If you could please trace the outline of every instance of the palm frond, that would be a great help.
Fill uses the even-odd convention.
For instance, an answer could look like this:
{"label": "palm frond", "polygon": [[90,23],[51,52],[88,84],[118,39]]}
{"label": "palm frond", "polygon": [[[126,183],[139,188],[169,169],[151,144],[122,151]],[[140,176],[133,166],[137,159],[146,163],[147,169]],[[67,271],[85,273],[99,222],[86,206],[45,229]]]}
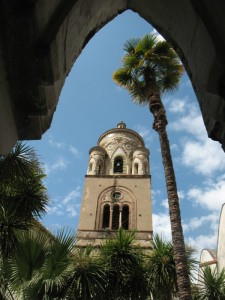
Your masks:
{"label": "palm frond", "polygon": [[122,62],[123,60],[123,68],[128,71],[126,72],[131,72],[136,68],[139,66],[140,66],[140,58],[139,60],[135,54],[124,55]]}
{"label": "palm frond", "polygon": [[201,280],[202,284],[199,290],[200,296],[201,294],[202,299],[207,299],[220,300],[225,299],[225,271],[224,269],[218,274],[216,269],[212,270],[210,266],[206,266],[203,271],[203,275]]}
{"label": "palm frond", "polygon": [[125,69],[122,68],[117,70],[113,73],[113,79],[118,85],[122,87],[126,87],[130,85],[132,81],[132,77],[130,73]]}
{"label": "palm frond", "polygon": [[20,142],[18,142],[10,153],[4,156],[0,156],[0,180],[5,182],[14,180],[19,177],[26,177],[26,178],[33,174],[35,172],[39,173],[43,173],[41,167],[40,163],[39,163],[34,150],[30,147],[25,145]]}
{"label": "palm frond", "polygon": [[128,40],[124,45],[123,50],[129,54],[134,53],[136,47],[140,40],[140,38],[135,38]]}
{"label": "palm frond", "polygon": [[122,60],[123,64],[123,67],[114,72],[113,77],[114,81],[119,85],[127,89],[130,94],[131,94],[133,102],[143,105],[147,104],[150,96],[156,89],[158,93],[162,92],[162,93],[170,91],[173,92],[177,87],[184,70],[176,53],[170,45],[165,41],[158,41],[157,35],[147,35],[140,39],[135,39],[127,42],[125,47],[126,53]]}
{"label": "palm frond", "polygon": [[18,234],[21,230],[23,231],[28,230],[29,226],[29,222],[28,224],[27,221],[22,218],[18,217],[18,216],[15,211],[15,210],[10,209],[12,208],[6,205],[4,206],[1,205],[0,208],[0,251],[2,256],[4,257],[8,257],[10,256],[17,251],[19,243]]}
{"label": "palm frond", "polygon": [[69,299],[73,299],[72,296],[76,299],[103,299],[106,291],[107,285],[107,279],[106,275],[107,273],[107,269],[105,265],[102,260],[95,256],[90,255],[89,251],[78,251],[78,255],[75,255],[74,258],[73,268],[71,271],[68,281],[68,291],[67,295]]}
{"label": "palm frond", "polygon": [[47,206],[49,202],[48,196],[46,192],[46,189],[41,180],[41,175],[34,174],[32,177],[26,179],[24,178],[16,181],[14,188],[14,194],[11,198],[11,201],[16,209],[17,214],[27,219],[31,219],[33,217],[39,217],[46,212]]}
{"label": "palm frond", "polygon": [[136,45],[135,52],[138,53],[140,52],[144,54],[148,51],[152,49],[154,47],[158,40],[156,35],[146,35],[141,39],[140,39],[139,43]]}

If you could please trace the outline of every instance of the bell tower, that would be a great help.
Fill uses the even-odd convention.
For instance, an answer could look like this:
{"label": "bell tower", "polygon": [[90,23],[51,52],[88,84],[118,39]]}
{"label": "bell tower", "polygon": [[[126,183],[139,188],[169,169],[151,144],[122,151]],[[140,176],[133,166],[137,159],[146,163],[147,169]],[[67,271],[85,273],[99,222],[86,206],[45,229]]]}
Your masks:
{"label": "bell tower", "polygon": [[141,247],[151,249],[152,227],[151,190],[149,167],[149,151],[145,146],[143,139],[137,132],[127,128],[125,123],[121,122],[116,127],[105,132],[99,137],[97,145],[89,150],[89,157],[88,170],[85,179],[77,236],[77,246],[85,247],[90,244],[94,246],[99,246],[105,238],[113,237],[115,231],[122,227],[126,230],[136,230],[136,243]]}

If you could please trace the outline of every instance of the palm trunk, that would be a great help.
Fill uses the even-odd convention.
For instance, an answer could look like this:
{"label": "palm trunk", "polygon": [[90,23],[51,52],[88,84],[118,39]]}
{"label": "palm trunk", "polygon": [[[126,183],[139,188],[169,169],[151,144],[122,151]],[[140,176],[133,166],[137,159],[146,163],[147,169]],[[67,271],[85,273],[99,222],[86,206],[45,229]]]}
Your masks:
{"label": "palm trunk", "polygon": [[167,135],[166,128],[167,122],[165,109],[161,100],[160,95],[158,91],[149,97],[149,107],[154,117],[154,121],[153,128],[158,132],[159,136],[162,158],[164,169],[167,189],[170,218],[171,227],[172,235],[172,239],[174,251],[174,258],[176,266],[177,281],[179,297],[180,300],[191,300],[191,290],[190,281],[188,273],[187,261],[186,256],[184,240],[180,213],[179,200],[177,190],[176,182],[173,165],[170,149],[169,141]]}

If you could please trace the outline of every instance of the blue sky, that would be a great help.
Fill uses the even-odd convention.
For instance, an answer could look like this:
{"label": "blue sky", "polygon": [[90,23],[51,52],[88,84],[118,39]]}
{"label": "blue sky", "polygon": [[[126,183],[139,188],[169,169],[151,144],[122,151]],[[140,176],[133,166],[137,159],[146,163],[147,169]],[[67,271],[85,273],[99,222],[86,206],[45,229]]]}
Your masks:
{"label": "blue sky", "polygon": [[[157,133],[152,128],[153,119],[147,107],[140,107],[132,103],[128,92],[120,88],[112,81],[112,73],[121,66],[121,58],[123,54],[123,44],[129,39],[135,37],[142,37],[146,34],[156,32],[150,25],[133,12],[127,11],[112,21],[97,33],[87,45],[75,63],[64,85],[51,127],[43,136],[42,140],[28,143],[35,148],[48,176],[45,181],[51,201],[48,212],[42,219],[43,224],[52,231],[56,230],[60,227],[77,228],[84,181],[84,177],[87,171],[89,149],[96,145],[99,136],[105,131],[114,127],[122,120],[126,123],[127,127],[140,133],[144,139],[147,147],[150,151],[150,169],[152,177],[153,219],[153,227],[154,231],[170,239],[170,227],[165,182]],[[219,144],[207,138],[206,131],[199,111],[199,107],[189,79],[185,73],[183,77],[178,91],[172,95],[164,95],[163,100],[167,111],[168,123],[168,131],[180,198],[180,202],[184,233],[186,242],[196,247],[200,250],[204,248],[216,248],[217,239],[218,221],[221,207],[224,202],[225,186],[225,163],[224,154]]]}

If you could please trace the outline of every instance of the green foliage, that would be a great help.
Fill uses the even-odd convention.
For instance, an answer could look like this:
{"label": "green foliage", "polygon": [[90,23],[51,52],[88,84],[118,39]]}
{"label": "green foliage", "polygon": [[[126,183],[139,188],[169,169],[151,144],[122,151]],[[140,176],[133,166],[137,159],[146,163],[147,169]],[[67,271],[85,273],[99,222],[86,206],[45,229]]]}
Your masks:
{"label": "green foliage", "polygon": [[156,92],[173,92],[177,87],[184,70],[177,55],[171,46],[165,41],[159,41],[155,35],[147,35],[140,39],[132,39],[126,42],[124,46],[125,54],[122,60],[123,66],[113,73],[113,80],[122,87],[126,88],[131,95],[134,102],[141,105],[148,104],[150,95]]}
{"label": "green foliage", "polygon": [[8,259],[7,264],[7,272],[6,276],[10,282],[10,286],[11,286],[17,299],[50,299],[54,296],[61,295],[71,271],[72,251],[75,241],[75,236],[70,232],[62,230],[54,237],[51,234],[47,235],[46,232],[40,232],[39,230],[21,233],[19,247],[15,255]]}
{"label": "green foliage", "polygon": [[148,280],[149,284],[153,297],[153,299],[168,300],[172,299],[172,295],[175,295],[177,292],[177,288],[176,279],[177,281],[176,272],[174,259],[173,252],[173,247],[171,242],[163,241],[162,238],[155,234],[153,241],[153,250],[148,259],[147,267],[148,269]]}
{"label": "green foliage", "polygon": [[0,157],[0,180],[1,184],[5,184],[10,183],[13,181],[17,181],[18,178],[31,177],[34,173],[43,174],[40,164],[35,153],[34,149],[19,142],[18,142],[10,153],[6,155]]}
{"label": "green foliage", "polygon": [[103,299],[106,291],[107,281],[107,268],[103,261],[99,257],[92,253],[92,249],[93,248],[89,247],[85,250],[81,249],[76,251],[73,261],[72,265],[72,269],[69,277],[68,278],[68,285],[69,287],[67,293],[67,299],[81,299],[85,300],[92,299]]}
{"label": "green foliage", "polygon": [[218,274],[216,270],[217,269],[213,270],[209,267],[211,266],[206,266],[203,271],[203,274],[201,279],[200,280],[202,284],[201,285],[199,290],[200,298],[202,300],[225,300],[225,270],[223,270]]}
{"label": "green foliage", "polygon": [[108,278],[107,299],[145,299],[147,291],[147,283],[145,274],[144,263],[144,256],[141,250],[134,246],[135,238],[135,232],[127,232],[120,227],[115,238],[107,239],[100,249],[100,254],[105,260],[108,266]]}
{"label": "green foliage", "polygon": [[17,248],[18,238],[17,233],[22,230],[28,230],[31,224],[31,220],[35,217],[40,217],[46,210],[48,199],[47,193],[42,181],[45,176],[39,162],[33,149],[18,142],[12,151],[8,154],[4,156],[0,156],[0,250],[3,257],[8,257],[14,253]]}

